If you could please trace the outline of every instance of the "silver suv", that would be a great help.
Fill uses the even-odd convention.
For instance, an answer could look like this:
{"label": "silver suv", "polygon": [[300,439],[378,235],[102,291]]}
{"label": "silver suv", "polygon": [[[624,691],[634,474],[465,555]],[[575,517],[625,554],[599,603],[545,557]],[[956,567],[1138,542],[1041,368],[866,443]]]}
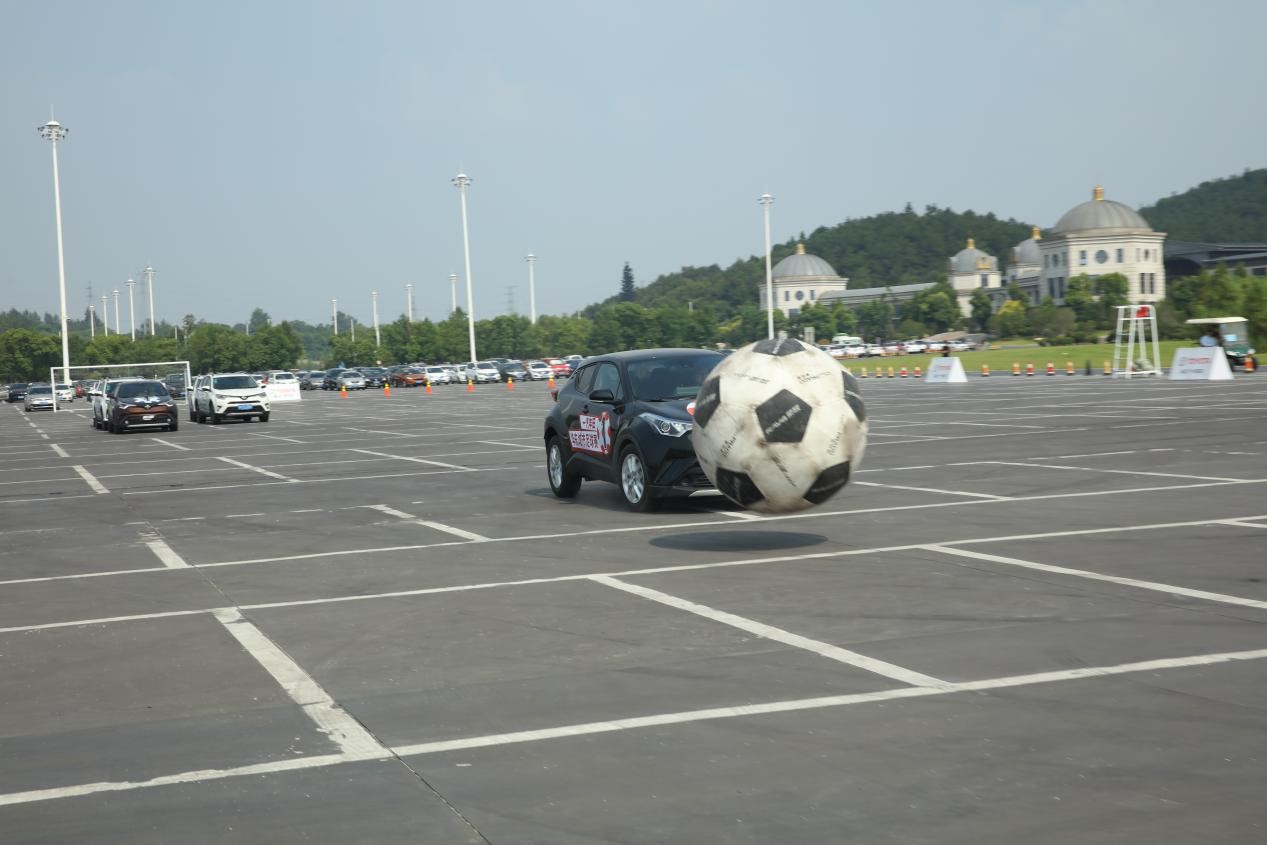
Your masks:
{"label": "silver suv", "polygon": [[253,417],[262,422],[268,422],[270,415],[270,404],[265,390],[253,376],[245,373],[229,373],[198,377],[192,392],[191,408],[194,421],[204,424],[208,419],[215,425],[226,419],[234,418],[248,421]]}

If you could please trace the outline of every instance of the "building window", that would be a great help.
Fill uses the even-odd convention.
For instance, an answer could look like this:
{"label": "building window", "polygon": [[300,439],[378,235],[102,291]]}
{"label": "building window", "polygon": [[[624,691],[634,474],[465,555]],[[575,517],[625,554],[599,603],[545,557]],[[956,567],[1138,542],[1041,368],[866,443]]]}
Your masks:
{"label": "building window", "polygon": [[1050,266],[1050,256],[1046,255],[1044,255],[1044,267],[1046,267]]}
{"label": "building window", "polygon": [[1155,294],[1155,273],[1149,273],[1149,294]]}
{"label": "building window", "polygon": [[984,288],[988,288],[988,278],[989,278],[987,274],[981,274],[980,279],[980,287]]}
{"label": "building window", "polygon": [[1087,263],[1087,251],[1082,249],[1079,253],[1079,265],[1084,267]]}
{"label": "building window", "polygon": [[815,292],[812,288],[809,292],[809,297],[811,301],[815,301]]}
{"label": "building window", "polygon": [[784,293],[784,298],[785,302],[791,301],[790,300],[790,291],[785,290]]}
{"label": "building window", "polygon": [[1063,301],[1065,294],[1065,277],[1059,277],[1059,298]]}
{"label": "building window", "polygon": [[1139,293],[1142,294],[1146,292],[1146,274],[1140,272],[1139,277]]}
{"label": "building window", "polygon": [[1124,262],[1124,248],[1116,248],[1116,262],[1120,264]]}
{"label": "building window", "polygon": [[1144,260],[1146,261],[1150,260],[1150,254],[1151,250],[1145,249],[1144,252]]}

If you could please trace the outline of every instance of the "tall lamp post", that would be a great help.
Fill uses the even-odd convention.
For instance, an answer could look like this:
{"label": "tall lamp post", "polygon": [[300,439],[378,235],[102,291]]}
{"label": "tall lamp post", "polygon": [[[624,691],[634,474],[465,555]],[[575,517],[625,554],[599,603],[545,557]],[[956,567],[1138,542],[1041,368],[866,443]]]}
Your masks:
{"label": "tall lamp post", "polygon": [[120,291],[114,288],[113,292],[115,327],[116,334],[121,334],[120,299]]}
{"label": "tall lamp post", "polygon": [[414,309],[413,304],[413,291],[414,285],[411,283],[406,283],[405,288],[407,296],[407,316],[409,323],[413,322]]}
{"label": "tall lamp post", "polygon": [[57,148],[57,143],[66,137],[68,130],[51,117],[49,122],[37,128],[40,135],[52,143],[52,154],[56,237],[57,247],[61,317],[60,331],[62,348],[63,380],[69,382],[69,361],[68,322],[61,213],[60,202],[60,187]]}
{"label": "tall lamp post", "polygon": [[449,278],[451,285],[451,306],[450,315],[455,311],[457,306],[456,293],[457,274],[450,274]]}
{"label": "tall lamp post", "polygon": [[90,337],[95,339],[95,305],[91,304],[88,307],[89,312],[90,332]]}
{"label": "tall lamp post", "polygon": [[109,336],[108,308],[107,305],[108,298],[106,294],[101,297],[103,326],[103,332],[105,336]]}
{"label": "tall lamp post", "polygon": [[770,205],[774,202],[774,198],[768,193],[763,193],[757,201],[763,206],[765,245],[766,281],[767,318],[768,332],[768,338],[774,338],[774,304],[772,284],[771,246],[770,227]]}
{"label": "tall lamp post", "polygon": [[126,283],[128,290],[128,294],[130,318],[130,328],[131,340],[134,341],[136,336],[135,327],[134,293],[135,281],[129,277]]}
{"label": "tall lamp post", "polygon": [[148,297],[150,328],[150,335],[153,336],[156,332],[156,327],[154,309],[153,284],[154,271],[152,267],[147,265],[143,271],[146,281]]}
{"label": "tall lamp post", "polygon": [[536,258],[535,254],[528,254],[526,258],[529,270],[529,287],[530,309],[530,320],[531,324],[535,325],[537,321],[535,302],[535,290],[534,267]]}
{"label": "tall lamp post", "polygon": [[468,334],[470,361],[477,361],[474,326],[472,284],[466,197],[468,188],[471,183],[470,177],[463,173],[459,173],[451,181],[460,190],[465,268],[466,275]]}
{"label": "tall lamp post", "polygon": [[378,297],[378,292],[375,290],[371,292],[373,321],[376,348],[381,347],[381,339],[378,316],[378,309],[377,305]]}
{"label": "tall lamp post", "polygon": [[331,298],[332,312],[332,318],[333,332],[336,337],[338,335],[337,302],[337,298]]}

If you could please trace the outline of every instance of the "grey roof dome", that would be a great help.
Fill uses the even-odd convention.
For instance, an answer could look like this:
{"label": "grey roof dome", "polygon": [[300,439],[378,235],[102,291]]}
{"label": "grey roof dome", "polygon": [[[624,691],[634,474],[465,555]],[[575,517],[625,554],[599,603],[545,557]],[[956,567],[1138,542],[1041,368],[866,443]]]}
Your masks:
{"label": "grey roof dome", "polygon": [[1042,264],[1039,242],[1041,238],[1040,228],[1034,226],[1031,238],[1019,242],[1012,250],[1011,262],[1014,266],[1024,264],[1033,265]]}
{"label": "grey roof dome", "polygon": [[966,247],[950,259],[951,273],[975,273],[979,271],[997,271],[998,265],[996,258],[976,248],[974,240],[969,237]]}
{"label": "grey roof dome", "polygon": [[806,254],[804,244],[798,243],[794,254],[784,258],[773,266],[771,276],[775,279],[804,278],[821,279],[825,278],[835,280],[840,278],[832,266],[824,260],[816,256]]}
{"label": "grey roof dome", "polygon": [[1106,230],[1127,231],[1152,231],[1150,225],[1135,210],[1124,204],[1104,199],[1103,187],[1098,186],[1094,189],[1092,200],[1079,204],[1062,216],[1052,231],[1057,234],[1067,234],[1077,232]]}

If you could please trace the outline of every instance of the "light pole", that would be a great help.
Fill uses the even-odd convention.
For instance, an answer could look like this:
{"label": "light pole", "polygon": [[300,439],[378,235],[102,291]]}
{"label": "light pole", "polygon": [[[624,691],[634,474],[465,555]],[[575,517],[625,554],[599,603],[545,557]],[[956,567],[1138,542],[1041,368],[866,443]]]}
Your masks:
{"label": "light pole", "polygon": [[535,254],[528,254],[526,258],[529,270],[529,286],[530,308],[530,320],[531,324],[535,325],[537,321],[535,303],[535,290],[534,267],[536,258]]}
{"label": "light pole", "polygon": [[115,325],[116,334],[121,334],[120,301],[119,303],[120,292],[117,288],[113,290]]}
{"label": "light pole", "polygon": [[105,295],[101,296],[103,327],[103,332],[105,336],[109,336],[108,308],[107,303],[108,297]]}
{"label": "light pole", "polygon": [[68,130],[51,117],[49,123],[36,128],[40,135],[52,143],[53,183],[54,189],[56,237],[57,247],[61,317],[60,331],[62,348],[63,380],[69,382],[69,361],[68,322],[61,213],[59,172],[57,152],[57,142],[65,138]]}
{"label": "light pole", "polygon": [[457,274],[450,274],[449,279],[451,283],[451,306],[450,315],[456,311],[456,292]]}
{"label": "light pole", "polygon": [[768,337],[774,339],[774,304],[772,284],[771,248],[770,227],[770,205],[774,202],[774,198],[768,193],[763,193],[757,201],[763,206],[765,242],[766,286]]}
{"label": "light pole", "polygon": [[148,295],[150,330],[150,336],[155,335],[156,329],[154,309],[153,284],[154,271],[152,267],[147,265],[143,271],[146,281]]}
{"label": "light pole", "polygon": [[337,302],[337,298],[331,298],[332,312],[332,316],[333,332],[336,337],[338,335]]}
{"label": "light pole", "polygon": [[134,299],[134,292],[135,282],[132,278],[128,278],[126,284],[128,292],[130,319],[130,328],[131,340],[135,342],[135,322]]}
{"label": "light pole", "polygon": [[468,334],[470,361],[476,361],[476,350],[473,311],[472,283],[466,198],[467,189],[471,183],[470,177],[463,173],[459,173],[451,181],[459,189],[461,205],[465,267],[466,274]]}
{"label": "light pole", "polygon": [[378,310],[377,306],[378,294],[376,290],[371,292],[372,302],[373,323],[375,336],[375,342],[376,348],[381,347],[381,339],[378,316]]}
{"label": "light pole", "polygon": [[88,307],[90,322],[90,337],[95,339],[95,305],[90,304]]}
{"label": "light pole", "polygon": [[409,323],[413,322],[414,309],[413,304],[413,291],[414,285],[411,283],[406,283],[405,287],[407,296],[407,316]]}

